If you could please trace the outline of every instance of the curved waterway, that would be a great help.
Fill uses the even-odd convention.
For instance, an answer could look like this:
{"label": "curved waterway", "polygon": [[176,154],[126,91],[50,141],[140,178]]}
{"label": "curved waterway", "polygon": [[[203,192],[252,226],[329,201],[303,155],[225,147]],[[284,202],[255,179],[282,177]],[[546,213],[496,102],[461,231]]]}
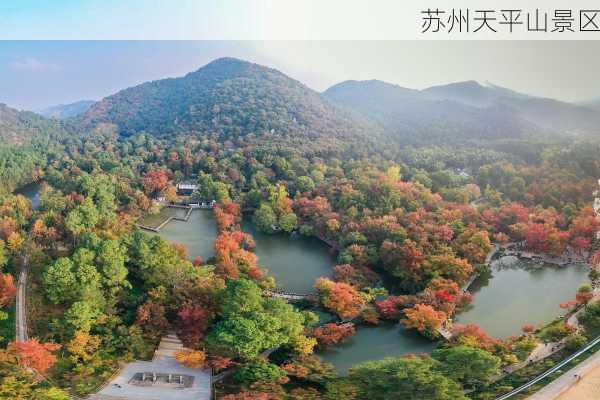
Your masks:
{"label": "curved waterway", "polygon": [[504,338],[521,333],[521,327],[526,324],[532,324],[536,325],[550,322],[565,311],[558,305],[563,302],[574,299],[577,288],[583,283],[589,282],[588,273],[590,268],[578,264],[560,267],[545,264],[541,265],[524,261],[512,256],[506,256],[492,262],[489,272],[477,278],[469,289],[474,296],[473,302],[467,310],[456,316],[455,321],[462,324],[471,323],[477,324],[493,337]]}
{"label": "curved waterway", "polygon": [[[299,293],[308,293],[313,291],[315,280],[323,276],[329,276],[335,260],[331,254],[328,246],[316,239],[297,235],[278,234],[270,235],[264,234],[255,229],[249,221],[244,220],[242,229],[253,236],[256,246],[254,250],[258,257],[259,265],[268,270],[271,275],[275,277],[277,284],[287,291]],[[187,222],[177,221],[172,221],[163,227],[159,235],[170,242],[182,244],[187,248],[190,259],[199,256],[206,260],[214,255],[213,243],[217,233],[216,223],[211,210],[194,210]],[[143,220],[143,225],[156,226],[167,218],[175,215],[184,217],[186,210],[181,209],[165,208],[159,214],[147,217]]]}
{"label": "curved waterway", "polygon": [[[469,289],[474,295],[474,302],[467,310],[456,316],[456,323],[477,323],[492,336],[502,338],[519,334],[522,325],[547,323],[561,314],[560,303],[572,299],[578,287],[588,280],[588,268],[581,265],[562,267],[534,264],[512,257],[504,257],[492,262],[489,272],[477,278]],[[316,278],[330,275],[334,260],[328,246],[316,239],[297,235],[291,236],[283,234],[269,235],[258,232],[246,219],[243,224],[243,230],[253,235],[260,266],[266,267],[281,287],[289,291],[304,293],[313,291]],[[375,327],[359,327],[355,335],[346,342],[318,353],[323,361],[333,364],[338,373],[345,375],[348,369],[361,362],[430,351],[437,345],[414,332],[404,329],[401,325],[382,324]],[[217,231],[212,210],[194,210],[188,222],[172,221],[165,226],[159,234],[168,241],[186,245],[190,259],[200,255],[205,260],[214,255],[213,244]],[[22,187],[15,192],[29,198],[35,210],[39,207],[41,181]],[[154,227],[170,216],[185,216],[185,210],[166,208],[158,215],[145,217],[143,223]]]}

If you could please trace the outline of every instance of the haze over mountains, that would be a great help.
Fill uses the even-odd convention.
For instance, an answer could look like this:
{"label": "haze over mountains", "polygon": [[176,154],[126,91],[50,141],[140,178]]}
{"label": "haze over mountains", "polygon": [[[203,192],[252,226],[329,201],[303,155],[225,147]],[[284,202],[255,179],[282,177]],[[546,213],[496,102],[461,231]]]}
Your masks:
{"label": "haze over mountains", "polygon": [[411,142],[435,139],[444,140],[514,138],[539,134],[553,135],[562,134],[600,134],[600,115],[590,108],[550,99],[533,97],[491,84],[483,84],[473,81],[461,82],[432,87],[421,91],[409,89],[376,80],[369,81],[348,81],[335,85],[324,92],[325,96],[339,104],[343,104],[382,124],[385,128],[388,134],[399,136]]}
{"label": "haze over mountains", "polygon": [[[583,105],[526,95],[488,83],[469,81],[436,86],[423,90],[413,90],[376,80],[342,82],[320,93],[274,69],[232,58],[220,58],[182,77],[157,80],[122,90],[98,102],[86,101],[48,108],[40,113],[44,116],[57,119],[76,117],[72,122],[77,129],[86,132],[106,132],[126,136],[142,132],[158,136],[185,133],[205,133],[223,140],[246,136],[284,139],[302,143],[310,143],[318,139],[322,143],[343,143],[347,137],[380,138],[382,134],[407,144],[477,140],[481,142],[499,139],[516,139],[528,136],[596,135],[600,134],[600,101]],[[33,124],[31,113],[22,113],[4,106],[0,111],[0,135],[11,143],[20,143],[33,134],[34,125],[40,123],[41,117]]]}
{"label": "haze over mountains", "polygon": [[96,101],[90,100],[83,100],[72,103],[56,105],[57,106],[52,106],[39,111],[37,113],[47,118],[62,119],[74,117],[78,116],[82,114],[88,110]]}

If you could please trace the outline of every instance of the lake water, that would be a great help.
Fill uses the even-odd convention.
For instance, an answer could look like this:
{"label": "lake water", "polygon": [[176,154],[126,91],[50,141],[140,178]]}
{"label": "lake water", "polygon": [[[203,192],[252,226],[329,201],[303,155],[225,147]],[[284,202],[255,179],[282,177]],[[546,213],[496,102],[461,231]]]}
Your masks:
{"label": "lake water", "polygon": [[30,200],[32,205],[32,210],[37,210],[40,205],[40,191],[42,183],[43,182],[39,181],[24,186],[15,191],[16,194],[20,194],[24,196]]}
{"label": "lake water", "polygon": [[[329,276],[331,272],[335,259],[331,254],[328,246],[316,239],[295,235],[279,234],[269,235],[261,233],[254,228],[249,221],[244,221],[243,230],[253,235],[256,244],[255,253],[257,254],[260,266],[268,270],[270,274],[274,276],[278,285],[286,290],[299,293],[307,293],[313,291],[315,280],[322,276]],[[188,255],[192,259],[200,255],[205,261],[214,255],[213,243],[217,233],[216,223],[211,210],[194,210],[188,222],[176,221],[170,221],[158,234],[170,242],[183,244],[188,250]],[[143,223],[150,226],[156,226],[166,218],[175,215],[185,216],[185,210],[164,208],[159,215],[149,216],[144,219]]]}
{"label": "lake water", "polygon": [[359,327],[354,335],[345,342],[336,346],[319,352],[318,354],[324,362],[331,363],[339,374],[346,375],[348,368],[365,361],[382,359],[388,357],[395,357],[410,354],[429,352],[435,348],[436,343],[425,338],[416,332],[407,330],[399,324],[382,324],[372,327]]}
{"label": "lake water", "polygon": [[494,337],[503,338],[521,333],[521,327],[526,324],[539,324],[548,323],[564,312],[558,305],[563,302],[574,299],[577,288],[583,283],[589,282],[588,275],[589,269],[581,265],[573,265],[565,267],[557,267],[549,265],[542,266],[523,261],[513,257],[504,257],[492,262],[490,272],[476,280],[470,288],[475,297],[469,309],[455,317],[455,321],[463,324],[468,323],[474,323],[480,326],[490,335]]}
{"label": "lake water", "polygon": [[[519,334],[522,326],[529,323],[538,324],[549,322],[561,313],[560,303],[574,298],[576,289],[583,283],[588,281],[586,267],[577,265],[562,268],[530,264],[512,257],[505,257],[493,262],[489,273],[478,278],[469,289],[474,295],[474,301],[470,308],[456,317],[457,323],[477,323],[492,336],[501,338]],[[313,238],[281,234],[269,235],[258,232],[246,219],[243,224],[243,230],[253,235],[256,243],[255,251],[259,258],[259,264],[269,270],[280,286],[290,291],[303,293],[313,291],[316,278],[330,275],[335,260],[327,245]],[[411,331],[407,331],[400,325],[383,324],[375,327],[360,327],[354,336],[344,343],[318,353],[323,361],[331,363],[340,374],[345,374],[350,367],[364,361],[431,351],[436,344]],[[216,224],[211,210],[197,210],[192,213],[188,222],[173,221],[166,225],[159,234],[167,240],[186,245],[190,259],[200,255],[205,260],[214,255],[213,244],[216,234]],[[164,209],[160,216],[151,216],[143,222],[155,226],[168,216],[185,214],[185,210]],[[26,187],[20,191],[38,205],[39,200],[34,187]]]}

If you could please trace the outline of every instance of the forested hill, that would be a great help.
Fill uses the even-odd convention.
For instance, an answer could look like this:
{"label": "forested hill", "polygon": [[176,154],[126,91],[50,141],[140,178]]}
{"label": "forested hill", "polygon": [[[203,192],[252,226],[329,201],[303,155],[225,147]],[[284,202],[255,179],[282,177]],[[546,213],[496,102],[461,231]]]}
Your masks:
{"label": "forested hill", "polygon": [[0,104],[0,145],[15,145],[19,146],[29,143],[34,138],[39,138],[43,136],[49,136],[58,135],[64,133],[65,129],[59,122],[46,119],[32,112],[19,111],[9,107],[4,104]]}
{"label": "forested hill", "polygon": [[382,124],[388,133],[407,143],[426,144],[437,140],[449,143],[467,140],[487,141],[491,140],[522,139],[526,137],[553,136],[561,136],[565,134],[592,135],[596,136],[600,135],[600,116],[590,108],[551,99],[528,96],[491,84],[483,84],[473,81],[461,82],[429,88],[422,91],[408,89],[380,81],[347,81],[333,86],[324,92],[324,96],[335,102],[346,106]]}
{"label": "forested hill", "polygon": [[308,144],[315,140],[336,141],[373,135],[377,129],[355,119],[331,104],[318,93],[276,70],[232,58],[220,58],[195,71],[180,78],[165,79],[146,83],[123,90],[98,102],[80,118],[85,127],[106,131],[111,130],[123,136],[144,132],[156,135],[166,135],[189,132],[218,135],[221,140],[250,135],[273,137],[291,137]]}

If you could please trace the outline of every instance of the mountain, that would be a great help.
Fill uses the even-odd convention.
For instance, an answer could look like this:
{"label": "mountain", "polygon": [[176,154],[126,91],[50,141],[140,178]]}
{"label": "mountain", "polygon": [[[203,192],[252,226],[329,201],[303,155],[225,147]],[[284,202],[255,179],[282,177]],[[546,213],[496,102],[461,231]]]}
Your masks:
{"label": "mountain", "polygon": [[536,97],[523,94],[489,83],[481,83],[474,81],[466,81],[428,88],[423,91],[432,98],[442,100],[450,100],[476,107],[491,107],[500,105],[513,109],[514,113],[526,120],[548,131],[553,131],[557,133],[600,133],[600,116],[588,107],[547,98]]}
{"label": "mountain", "polygon": [[477,107],[454,100],[438,99],[424,91],[412,90],[380,81],[373,80],[369,81],[347,81],[333,86],[322,93],[330,100],[358,112],[382,125],[387,134],[409,144],[421,144],[436,141],[448,142],[473,139],[483,140],[508,135],[514,138],[536,131],[536,127],[519,117],[503,106]]}
{"label": "mountain", "polygon": [[555,100],[530,96],[488,83],[484,84],[474,81],[461,82],[432,87],[421,91],[409,89],[379,81],[346,81],[328,88],[323,94],[332,101],[347,107],[381,124],[389,135],[399,138],[406,142],[418,144],[434,141],[452,142],[458,140],[492,140],[519,139],[529,136],[568,134],[600,134],[600,116],[590,108]]}
{"label": "mountain", "polygon": [[195,71],[179,78],[164,79],[146,83],[123,90],[96,103],[80,117],[80,121],[89,128],[99,131],[116,133],[123,136],[144,132],[158,136],[186,133],[217,134],[222,140],[245,136],[273,138],[291,138],[302,144],[310,145],[315,140],[343,143],[345,139],[359,136],[364,138],[376,133],[377,129],[327,101],[318,93],[274,69],[232,58],[220,58]]}
{"label": "mountain", "polygon": [[22,145],[27,143],[36,137],[60,134],[65,132],[64,127],[56,121],[47,119],[32,112],[25,111],[21,111],[11,108],[4,104],[0,104],[0,145]]}
{"label": "mountain", "polygon": [[83,100],[68,104],[62,104],[54,106],[49,107],[42,110],[37,111],[37,113],[47,118],[64,119],[78,116],[86,112],[95,102],[91,100]]}
{"label": "mountain", "polygon": [[600,98],[597,98],[586,101],[579,103],[579,105],[590,108],[597,111],[600,111]]}
{"label": "mountain", "polygon": [[423,93],[432,99],[457,101],[464,104],[476,107],[490,107],[502,101],[508,101],[514,99],[527,99],[529,96],[498,86],[488,82],[483,83],[476,81],[467,81],[463,82],[458,82],[445,85],[435,86],[423,90]]}

